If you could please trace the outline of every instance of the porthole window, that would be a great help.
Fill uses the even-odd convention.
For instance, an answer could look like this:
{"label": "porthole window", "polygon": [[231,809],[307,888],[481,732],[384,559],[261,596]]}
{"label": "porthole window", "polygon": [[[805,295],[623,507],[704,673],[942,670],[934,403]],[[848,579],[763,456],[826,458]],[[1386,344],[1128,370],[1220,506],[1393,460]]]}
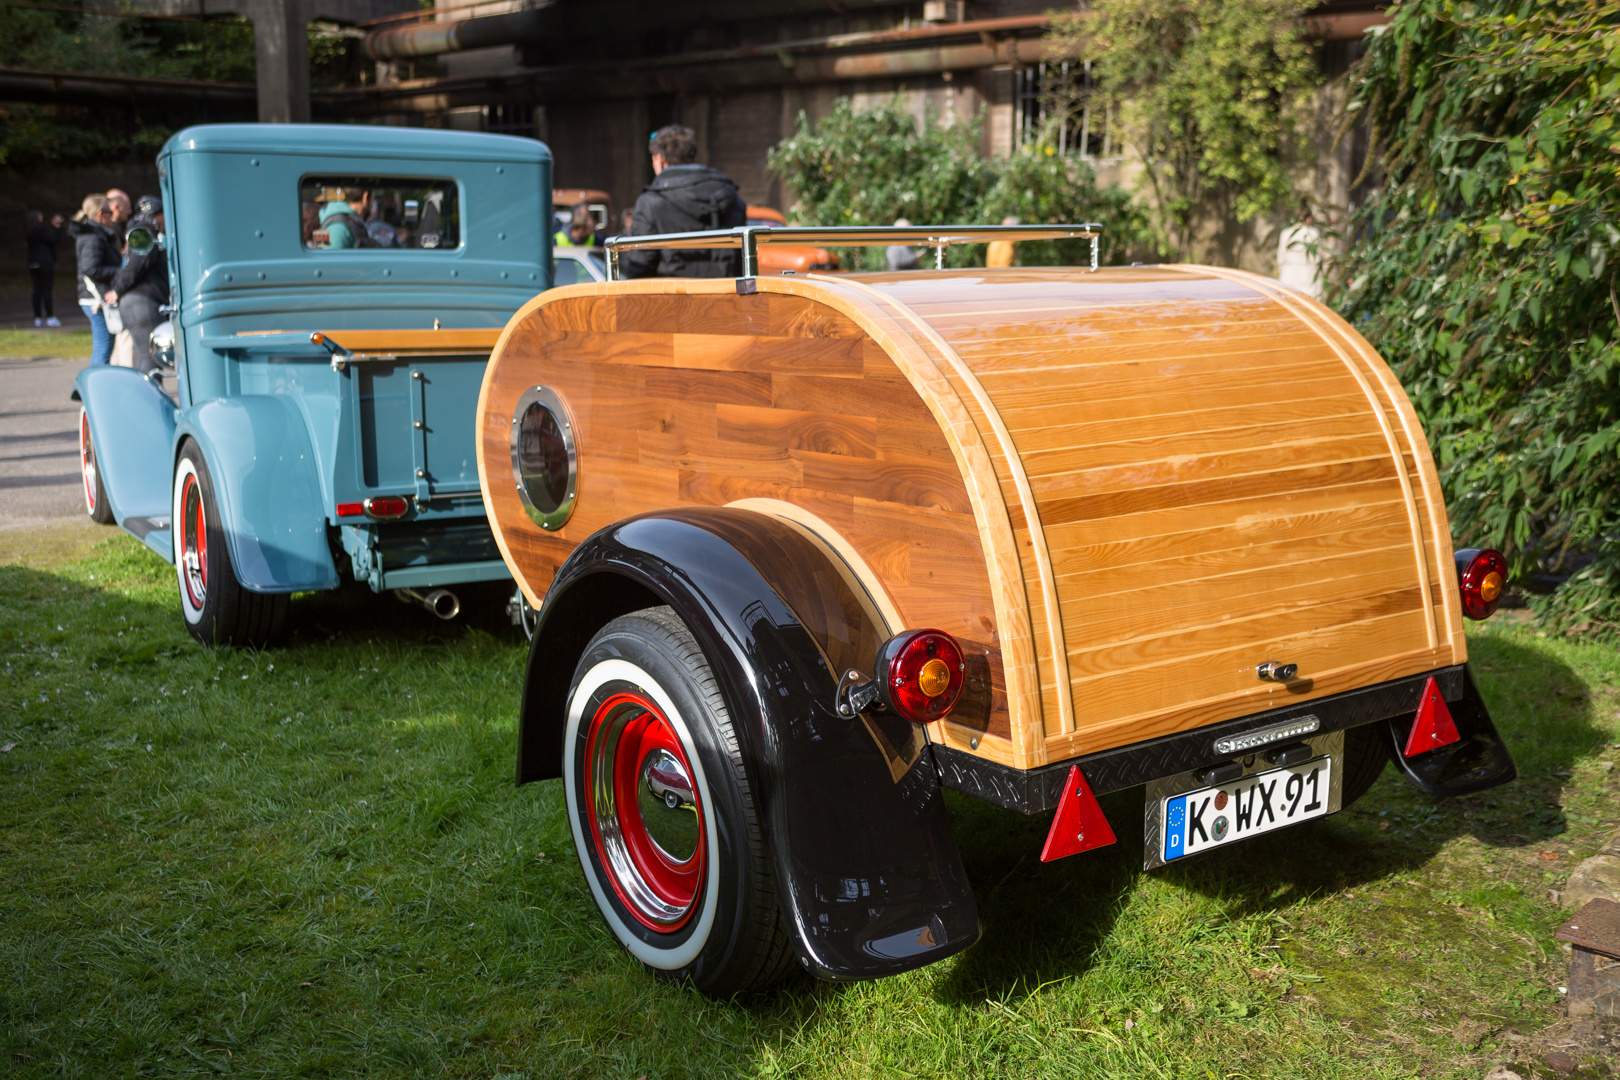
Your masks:
{"label": "porthole window", "polygon": [[560,396],[552,388],[537,386],[524,392],[515,407],[511,433],[511,456],[514,479],[526,512],[537,525],[548,530],[558,529],[568,520],[574,506],[577,480],[577,454],[571,417]]}

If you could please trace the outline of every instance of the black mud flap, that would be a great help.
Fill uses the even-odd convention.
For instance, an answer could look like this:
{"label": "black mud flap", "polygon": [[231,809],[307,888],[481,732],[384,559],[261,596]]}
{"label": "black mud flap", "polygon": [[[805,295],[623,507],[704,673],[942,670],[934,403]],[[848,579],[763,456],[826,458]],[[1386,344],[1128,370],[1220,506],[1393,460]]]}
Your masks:
{"label": "black mud flap", "polygon": [[1464,667],[1464,696],[1458,701],[1446,703],[1459,735],[1459,741],[1406,758],[1403,754],[1416,717],[1415,713],[1388,718],[1382,725],[1388,755],[1404,778],[1415,787],[1428,794],[1441,797],[1457,797],[1496,787],[1518,778],[1517,769],[1509,751],[1493,724],[1469,670]]}

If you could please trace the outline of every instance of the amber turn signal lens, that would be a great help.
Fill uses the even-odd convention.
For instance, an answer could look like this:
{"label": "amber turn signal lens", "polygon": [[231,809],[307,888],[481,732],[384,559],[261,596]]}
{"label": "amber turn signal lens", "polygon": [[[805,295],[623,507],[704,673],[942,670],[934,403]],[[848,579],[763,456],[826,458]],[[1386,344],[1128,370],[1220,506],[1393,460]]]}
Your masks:
{"label": "amber turn signal lens", "polygon": [[947,690],[950,680],[950,669],[942,660],[935,658],[929,660],[920,671],[917,679],[918,687],[928,698],[937,698]]}
{"label": "amber turn signal lens", "polygon": [[1508,569],[1504,555],[1492,549],[1464,549],[1454,554],[1464,615],[1476,620],[1487,619],[1496,609],[1506,585]]}
{"label": "amber turn signal lens", "polygon": [[926,724],[947,716],[959,701],[965,682],[965,662],[961,648],[951,636],[935,629],[904,632],[890,639],[880,649],[874,663],[875,678],[879,680],[881,701],[893,712],[912,723]]}

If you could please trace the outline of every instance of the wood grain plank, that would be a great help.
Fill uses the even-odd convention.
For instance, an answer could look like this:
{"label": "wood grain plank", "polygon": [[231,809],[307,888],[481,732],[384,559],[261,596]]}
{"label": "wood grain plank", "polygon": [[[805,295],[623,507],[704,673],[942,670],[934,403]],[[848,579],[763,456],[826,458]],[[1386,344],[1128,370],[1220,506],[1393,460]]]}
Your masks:
{"label": "wood grain plank", "polygon": [[1386,456],[1318,465],[1134,491],[1115,491],[1040,502],[1041,521],[1046,527],[1181,507],[1205,505],[1306,488],[1330,488],[1365,481],[1394,477],[1394,466]]}
{"label": "wood grain plank", "polygon": [[[1294,442],[1349,438],[1378,433],[1370,415],[1364,412],[1328,416],[1308,424],[1287,421],[1202,428],[1197,421],[1189,422],[1189,430],[1182,436],[1167,435],[1109,443],[1076,441],[1060,428],[1042,428],[1017,432],[1015,437],[1031,475],[1109,467],[1123,461],[1164,461],[1271,446],[1284,446]],[[1208,423],[1224,424],[1218,416],[1211,416]]]}
{"label": "wood grain plank", "polygon": [[645,373],[642,392],[649,396],[732,405],[767,406],[772,404],[773,389],[771,376],[763,373],[704,371],[685,369],[664,369]]}
{"label": "wood grain plank", "polygon": [[[1278,564],[1262,564],[1180,582],[1164,582],[1100,595],[1071,588],[1060,604],[1065,618],[1078,628],[1072,636],[1077,648],[1088,644],[1120,645],[1197,630],[1228,631],[1236,638],[1248,633],[1239,616],[1256,618],[1298,611],[1416,587],[1409,546],[1398,545],[1370,551],[1341,551],[1333,556]],[[1412,606],[1422,607],[1422,598],[1414,595]]]}
{"label": "wood grain plank", "polygon": [[1322,561],[1341,557],[1379,559],[1375,553],[1401,549],[1408,544],[1401,520],[1395,518],[1375,527],[1347,530],[1337,521],[1331,530],[1308,536],[1292,536],[1152,561],[1142,560],[1119,566],[1090,566],[1066,557],[1063,568],[1085,567],[1078,572],[1062,573],[1058,578],[1060,593],[1065,596],[1122,597],[1137,590],[1164,585],[1181,585],[1192,595],[1200,595],[1200,582],[1258,567],[1281,568],[1299,564],[1320,565]]}
{"label": "wood grain plank", "polygon": [[1019,434],[1051,427],[1073,432],[1074,443],[1119,442],[1172,435],[1178,430],[1217,430],[1246,423],[1302,423],[1343,415],[1372,415],[1355,384],[1341,377],[1314,380],[1284,401],[1255,401],[1252,395],[1214,393],[1205,398],[1195,393],[1153,400],[1138,398],[1113,401],[1094,412],[1085,406],[1050,404],[1008,410],[1005,414],[1011,430]]}
{"label": "wood grain plank", "polygon": [[876,458],[877,424],[874,418],[822,412],[802,412],[779,408],[721,404],[716,410],[717,438],[723,442],[738,442],[788,451],[803,451],[814,454],[866,459]]}
{"label": "wood grain plank", "polygon": [[756,337],[770,334],[772,300],[766,295],[695,297],[678,292],[667,294],[643,292],[615,297],[615,332],[630,333]]}
{"label": "wood grain plank", "polygon": [[1232,529],[1252,542],[1276,532],[1285,536],[1299,518],[1312,515],[1333,516],[1391,503],[1403,503],[1397,482],[1391,477],[1339,485],[1291,486],[1217,504],[1197,504],[1115,516],[1105,520],[1059,523],[1043,518],[1053,550],[1077,549],[1095,545],[1136,545],[1162,537],[1177,538],[1206,529]]}
{"label": "wood grain plank", "polygon": [[[1386,657],[1427,651],[1426,619],[1422,613],[1409,610],[1335,627],[1331,636],[1314,631],[1289,637],[1238,645],[1229,649],[1140,669],[1106,672],[1073,686],[1088,707],[1080,720],[1080,726],[1106,728],[1117,716],[1176,710],[1194,701],[1214,705],[1223,699],[1227,718],[1242,717],[1267,706],[1266,702],[1285,704],[1310,699],[1324,673],[1347,667],[1377,668]],[[1277,694],[1255,689],[1266,686],[1255,675],[1256,662],[1283,655],[1298,663],[1303,674]]]}
{"label": "wood grain plank", "polygon": [[802,468],[805,486],[819,489],[840,491],[860,498],[955,514],[971,514],[972,507],[961,487],[959,474],[952,462],[901,461],[887,460],[880,462],[852,457],[807,453],[794,454]]}
{"label": "wood grain plank", "polygon": [[1041,457],[1048,469],[1030,475],[1038,502],[1124,491],[1143,492],[1166,486],[1193,487],[1200,484],[1311,467],[1375,459],[1389,466],[1388,454],[1383,454],[1383,435],[1377,431],[1334,438],[1306,438],[1214,453],[1186,453],[1167,458],[1137,460],[1128,464],[1070,468],[1065,466],[1086,464],[1084,452],[1054,451]]}
{"label": "wood grain plank", "polygon": [[760,372],[797,372],[827,376],[840,375],[851,378],[862,376],[863,352],[860,341],[844,338],[779,338],[758,336],[682,333],[674,337],[673,365],[684,368]]}
{"label": "wood grain plank", "polygon": [[[1042,366],[1020,371],[998,371],[980,376],[1004,410],[1050,404],[1041,394],[1050,394],[1053,386],[1083,387],[1086,395],[1078,402],[1086,408],[1103,399],[1154,396],[1191,384],[1193,390],[1248,390],[1254,400],[1272,400],[1286,396],[1296,380],[1343,375],[1342,369],[1326,351],[1279,345],[1275,338],[1268,338],[1247,349],[1217,352],[1189,347],[1183,356],[1169,351],[1156,351],[1148,357],[1138,351],[1116,362]],[[1093,349],[1083,353],[1094,360]]]}
{"label": "wood grain plank", "polygon": [[[1450,650],[1431,650],[1420,646],[1404,652],[1393,652],[1374,661],[1326,668],[1309,683],[1290,686],[1256,681],[1251,689],[1238,693],[1216,693],[1169,706],[1132,700],[1130,679],[1122,677],[1120,689],[1098,702],[1100,716],[1108,709],[1116,710],[1105,720],[1084,725],[1073,734],[1056,736],[1049,741],[1048,752],[1053,760],[1063,760],[1132,742],[1143,741],[1278,707],[1302,703],[1360,687],[1436,669],[1452,662]],[[1383,630],[1376,623],[1359,631],[1376,635]]]}
{"label": "wood grain plank", "polygon": [[[1225,622],[1164,633],[1157,636],[1095,646],[1084,643],[1068,652],[1068,669],[1075,684],[1110,674],[1154,667],[1167,663],[1189,663],[1201,656],[1239,646],[1251,647],[1320,631],[1331,626],[1335,638],[1359,622],[1405,613],[1423,620],[1422,593],[1416,586],[1409,586],[1367,596],[1354,596],[1326,603],[1303,603],[1293,607],[1235,616]],[[1356,653],[1345,648],[1342,653],[1354,657]],[[1374,643],[1374,651],[1384,647]]]}
{"label": "wood grain plank", "polygon": [[852,416],[903,420],[937,429],[937,425],[926,407],[903,379],[898,377],[890,362],[888,378],[875,376],[869,368],[861,379],[780,373],[771,376],[771,406],[778,409],[811,412],[830,412]]}

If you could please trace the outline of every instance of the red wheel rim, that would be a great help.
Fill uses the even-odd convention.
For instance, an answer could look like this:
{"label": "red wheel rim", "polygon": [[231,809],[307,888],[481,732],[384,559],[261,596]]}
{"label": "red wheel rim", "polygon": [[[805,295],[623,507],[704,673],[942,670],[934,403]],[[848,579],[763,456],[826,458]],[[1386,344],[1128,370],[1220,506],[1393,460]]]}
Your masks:
{"label": "red wheel rim", "polygon": [[587,739],[586,811],[598,860],[620,901],[641,924],[660,933],[674,933],[690,919],[702,889],[706,856],[705,818],[700,792],[685,748],[661,710],[642,694],[626,692],[610,696],[595,710]]}
{"label": "red wheel rim", "polygon": [[179,547],[179,559],[180,575],[190,603],[194,609],[201,609],[206,601],[207,551],[207,534],[204,510],[198,479],[195,473],[187,472],[183,478],[179,520],[176,524],[176,534]]}
{"label": "red wheel rim", "polygon": [[95,483],[96,479],[96,468],[88,423],[87,412],[81,409],[80,437],[81,451],[81,468],[87,505],[93,514],[96,509]]}

